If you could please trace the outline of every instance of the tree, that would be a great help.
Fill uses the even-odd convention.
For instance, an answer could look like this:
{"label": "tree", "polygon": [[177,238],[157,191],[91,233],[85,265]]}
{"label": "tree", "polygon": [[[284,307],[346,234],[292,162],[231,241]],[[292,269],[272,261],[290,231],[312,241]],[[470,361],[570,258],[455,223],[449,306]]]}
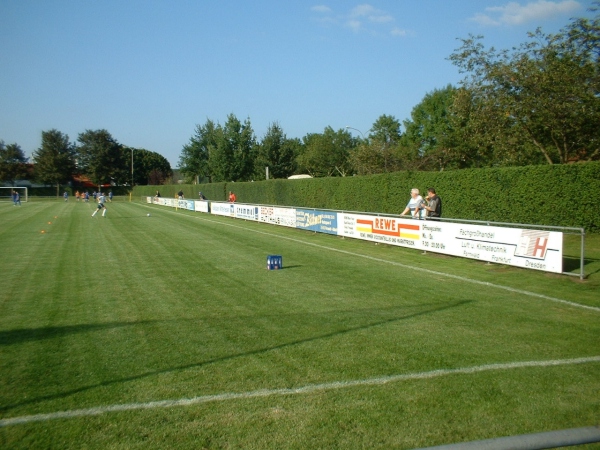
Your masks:
{"label": "tree", "polygon": [[442,89],[438,89],[426,94],[422,101],[411,110],[411,119],[404,120],[405,132],[403,139],[403,143],[415,157],[422,169],[442,170],[452,168],[464,168],[476,165],[469,150],[459,138],[459,130],[463,125],[453,117],[453,105],[458,91],[455,87],[449,85]]}
{"label": "tree", "polygon": [[[591,20],[576,19],[557,34],[545,34],[539,29],[529,35],[530,40],[511,51],[505,50],[485,49],[479,36],[462,40],[462,45],[449,58],[466,76],[462,83],[471,95],[471,119],[479,122],[476,126],[484,136],[485,141],[508,152],[511,145],[519,144],[518,151],[538,154],[549,164],[600,159],[600,59],[600,15]],[[535,155],[521,159],[528,161],[535,160]]]}
{"label": "tree", "polygon": [[269,173],[272,178],[286,178],[294,173],[296,166],[295,160],[299,142],[298,140],[288,140],[279,124],[276,122],[270,124],[265,135],[257,148],[255,167],[255,174],[257,179],[262,179],[265,175],[265,167],[269,167]]}
{"label": "tree", "polygon": [[90,178],[93,183],[99,186],[110,183],[119,184],[126,184],[131,182],[130,177],[130,155],[126,155],[123,146],[112,137],[108,131],[103,130],[88,130],[79,134],[78,139],[79,145],[77,148],[78,164],[77,165],[80,170]]}
{"label": "tree", "polygon": [[70,143],[68,135],[62,133],[55,129],[47,131],[42,131],[42,139],[40,148],[35,151],[33,155],[33,161],[35,165],[35,178],[40,181],[46,184],[56,185],[57,191],[57,196],[59,196],[61,183],[65,183],[71,180],[76,168],[75,159],[75,152],[74,145]]}
{"label": "tree", "polygon": [[196,182],[202,179],[212,180],[212,175],[211,166],[209,162],[211,152],[213,152],[216,147],[218,131],[213,121],[208,118],[204,125],[197,125],[195,133],[190,139],[189,143],[184,146],[180,155],[179,162],[179,167],[181,172],[187,179]]}
{"label": "tree", "polygon": [[324,129],[323,134],[307,134],[303,139],[302,153],[298,156],[298,163],[302,170],[314,177],[333,176],[342,176],[351,175],[353,170],[350,157],[351,153],[357,146],[357,142],[347,130],[342,129],[335,131],[329,126]]}
{"label": "tree", "polygon": [[402,168],[397,154],[398,146],[402,136],[400,128],[400,122],[393,116],[389,116],[384,114],[377,119],[370,130],[369,138],[359,140],[356,148],[352,152],[350,156],[351,163],[356,173],[363,175],[390,172],[400,170]]}
{"label": "tree", "polygon": [[386,143],[393,145],[400,141],[401,135],[400,122],[393,116],[384,115],[382,115],[375,121],[370,130],[369,139],[375,140],[382,143]]}
{"label": "tree", "polygon": [[20,146],[16,143],[5,145],[3,141],[0,141],[0,180],[10,182],[13,187],[16,180],[27,176],[27,168],[26,164],[28,160]]}
{"label": "tree", "polygon": [[215,181],[248,181],[252,179],[254,168],[255,139],[249,118],[242,124],[234,114],[230,114],[224,126],[218,125],[215,131],[215,146],[209,149],[209,165],[211,173]]}
{"label": "tree", "polygon": [[133,151],[133,181],[134,185],[161,184],[168,178],[172,176],[172,170],[169,161],[158,153],[143,149],[135,149],[124,147],[124,152],[127,153]]}

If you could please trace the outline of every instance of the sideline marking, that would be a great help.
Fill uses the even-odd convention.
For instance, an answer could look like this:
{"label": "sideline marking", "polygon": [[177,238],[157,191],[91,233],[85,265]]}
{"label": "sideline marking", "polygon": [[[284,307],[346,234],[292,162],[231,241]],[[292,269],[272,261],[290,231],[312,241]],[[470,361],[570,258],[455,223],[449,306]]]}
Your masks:
{"label": "sideline marking", "polygon": [[211,402],[220,402],[229,400],[288,395],[308,394],[315,392],[360,386],[370,386],[383,385],[392,382],[427,379],[456,374],[470,374],[488,371],[503,370],[532,367],[547,367],[600,362],[600,356],[557,360],[531,361],[492,364],[453,369],[442,369],[424,372],[395,375],[367,379],[343,381],[307,385],[296,388],[266,389],[236,393],[227,393],[194,397],[185,399],[167,400],[139,403],[120,404],[24,416],[0,419],[0,428],[16,425],[53,420],[100,415],[105,413],[146,409],[167,408],[193,405]]}
{"label": "sideline marking", "polygon": [[371,256],[330,247],[302,240],[258,230],[254,230],[237,225],[219,222],[201,217],[186,216],[215,224],[224,225],[256,233],[279,238],[336,252],[353,256],[357,256],[374,261],[385,263],[416,271],[424,272],[428,274],[447,277],[465,282],[506,290],[510,292],[543,299],[579,308],[600,312],[600,307],[585,305],[533,292],[473,279],[423,268],[416,267],[392,261]]}

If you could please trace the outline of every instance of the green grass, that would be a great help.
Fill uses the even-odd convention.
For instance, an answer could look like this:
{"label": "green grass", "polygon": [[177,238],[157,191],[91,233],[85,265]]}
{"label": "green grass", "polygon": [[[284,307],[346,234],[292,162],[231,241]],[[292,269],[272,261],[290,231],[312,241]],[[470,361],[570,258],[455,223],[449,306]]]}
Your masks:
{"label": "green grass", "polygon": [[[96,407],[298,387],[502,363],[600,356],[600,312],[442,275],[449,274],[600,308],[600,237],[586,236],[586,280],[537,272],[266,225],[121,201],[109,205],[108,217],[91,217],[92,203],[30,202],[20,208],[0,203],[0,419]],[[148,408],[0,427],[0,448],[409,448],[599,424],[600,362],[550,367],[528,367],[314,390],[306,393],[236,398],[168,408]],[[266,254],[282,254],[285,270],[266,271]],[[579,255],[575,238],[566,237],[566,257]],[[435,270],[438,274],[406,268]]]}

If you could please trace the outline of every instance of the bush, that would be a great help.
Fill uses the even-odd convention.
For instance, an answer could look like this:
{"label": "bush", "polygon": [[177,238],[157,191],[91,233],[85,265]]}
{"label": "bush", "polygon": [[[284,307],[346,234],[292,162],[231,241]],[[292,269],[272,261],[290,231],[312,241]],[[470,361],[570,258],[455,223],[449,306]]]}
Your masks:
{"label": "bush", "polygon": [[410,188],[419,188],[423,194],[428,187],[434,187],[443,201],[443,216],[449,218],[585,228],[587,232],[600,233],[600,161],[567,165],[540,165],[524,167],[472,169],[438,172],[399,172],[366,176],[320,178],[292,180],[270,180],[255,182],[221,183],[177,186],[139,186],[134,189],[135,195],[154,195],[156,187],[172,196],[181,188],[188,198],[197,198],[198,191],[202,191],[209,200],[226,201],[228,191],[234,191],[239,202],[247,203],[319,208],[341,210],[398,214],[404,210],[410,196]]}

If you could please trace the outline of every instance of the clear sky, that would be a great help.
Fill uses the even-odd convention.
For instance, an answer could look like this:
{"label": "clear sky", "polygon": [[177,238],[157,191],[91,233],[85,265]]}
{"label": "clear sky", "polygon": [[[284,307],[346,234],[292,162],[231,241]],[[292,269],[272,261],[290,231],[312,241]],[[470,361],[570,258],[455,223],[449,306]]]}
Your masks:
{"label": "clear sky", "polygon": [[366,134],[381,114],[392,115],[402,122],[427,93],[451,83],[456,85],[462,77],[447,58],[469,34],[484,35],[486,45],[507,49],[527,40],[526,33],[540,27],[546,32],[556,32],[574,17],[589,16],[592,0],[372,0],[362,1],[320,0],[0,0],[0,141],[19,144],[28,157],[41,145],[41,132],[55,128],[68,135],[72,142],[85,130],[107,129],[121,144],[159,152],[176,168],[182,147],[194,133],[195,127],[209,119],[224,124],[230,112],[242,121],[249,118],[259,141],[271,123],[278,122],[289,138],[322,132],[327,125],[336,130],[350,125]]}

